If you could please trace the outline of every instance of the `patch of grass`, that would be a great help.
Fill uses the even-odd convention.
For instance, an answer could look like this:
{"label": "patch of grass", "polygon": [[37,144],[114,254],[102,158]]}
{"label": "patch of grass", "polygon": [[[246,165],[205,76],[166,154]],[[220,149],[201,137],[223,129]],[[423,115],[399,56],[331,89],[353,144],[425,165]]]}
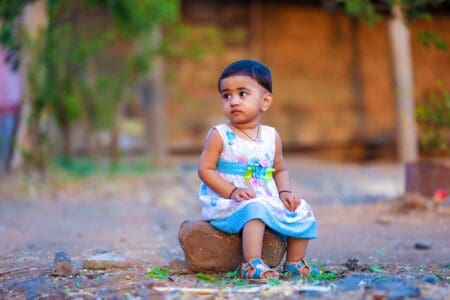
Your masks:
{"label": "patch of grass", "polygon": [[201,273],[196,273],[196,278],[202,280],[202,281],[210,283],[215,281],[215,278],[212,276],[208,274],[206,274],[199,272]]}
{"label": "patch of grass", "polygon": [[148,269],[146,273],[149,278],[156,279],[168,279],[170,275],[170,269],[167,267],[159,268],[161,267],[154,267],[156,268]]}
{"label": "patch of grass", "polygon": [[367,269],[372,272],[375,273],[379,273],[383,271],[383,267],[382,265],[374,264],[367,264]]}
{"label": "patch of grass", "polygon": [[224,278],[238,278],[239,274],[239,268],[236,268],[236,270],[227,272],[224,276]]}
{"label": "patch of grass", "polygon": [[270,278],[267,280],[267,284],[270,286],[276,286],[281,285],[281,280],[277,278]]}
{"label": "patch of grass", "polygon": [[319,274],[311,274],[310,278],[315,281],[333,281],[337,279],[337,273],[332,271],[326,270],[325,271],[321,271]]}
{"label": "patch of grass", "polygon": [[72,158],[67,158],[59,157],[50,165],[57,171],[62,171],[68,175],[78,178],[82,178],[93,175],[139,175],[144,174],[152,170],[150,159],[146,157],[139,158],[134,161],[126,161],[123,159],[119,160],[116,164],[110,165],[107,161],[103,160],[96,161],[88,157]]}

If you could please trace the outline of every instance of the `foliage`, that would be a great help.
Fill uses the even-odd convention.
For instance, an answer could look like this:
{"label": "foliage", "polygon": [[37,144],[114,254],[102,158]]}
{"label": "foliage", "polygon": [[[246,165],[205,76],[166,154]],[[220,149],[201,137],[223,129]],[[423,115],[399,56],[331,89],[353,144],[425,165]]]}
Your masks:
{"label": "foliage", "polygon": [[212,276],[208,274],[206,274],[199,272],[201,273],[196,273],[196,278],[201,280],[205,282],[214,282],[215,280],[216,279]]}
{"label": "foliage", "polygon": [[433,46],[438,50],[446,50],[447,48],[447,44],[445,40],[435,33],[429,30],[424,30],[418,34],[418,37],[421,42],[421,43],[425,48],[429,48]]}
{"label": "foliage", "polygon": [[83,178],[95,174],[99,174],[108,176],[123,175],[125,174],[130,175],[140,175],[153,171],[150,167],[149,159],[148,157],[131,162],[121,161],[111,167],[107,162],[97,161],[87,158],[81,158],[67,157],[59,156],[52,164],[52,166],[61,171],[66,175],[76,178]]}
{"label": "foliage", "polygon": [[450,154],[450,93],[439,83],[434,90],[430,91],[423,101],[416,107],[416,115],[419,127],[420,135],[419,133],[421,147],[426,151],[433,155],[441,155]]}
{"label": "foliage", "polygon": [[14,69],[18,68],[19,61],[17,53],[20,48],[20,44],[15,37],[16,36],[14,23],[16,19],[21,13],[22,9],[25,5],[34,0],[16,0],[12,1],[8,0],[0,0],[0,43],[4,48],[8,50],[7,60],[13,65]]}
{"label": "foliage", "polygon": [[156,268],[148,269],[146,273],[149,278],[156,279],[168,279],[170,276],[170,269],[167,267],[159,268],[161,267],[154,267]]}
{"label": "foliage", "polygon": [[277,278],[270,278],[267,280],[267,284],[270,286],[276,286],[281,285],[281,280]]}
{"label": "foliage", "polygon": [[[425,20],[431,20],[431,15],[428,11],[429,7],[438,7],[446,1],[444,0],[389,0],[379,3],[369,0],[336,0],[339,2],[343,3],[346,12],[350,15],[361,19],[371,26],[377,23],[381,19],[381,15],[376,6],[379,5],[385,6],[385,8],[391,8],[395,5],[398,4],[402,6],[405,16],[405,22],[408,24],[420,19]],[[426,49],[432,45],[439,50],[446,50],[448,43],[435,33],[429,30],[424,30],[418,34],[418,39]]]}
{"label": "foliage", "polygon": [[367,0],[352,0],[348,1],[344,1],[343,0],[345,9],[349,15],[356,17],[359,17],[366,21],[369,25],[372,25],[379,21],[380,17],[380,16],[376,11],[371,1]]}
{"label": "foliage", "polygon": [[[48,26],[38,40],[30,40],[25,32],[19,31],[15,20],[21,13],[24,7],[30,0],[13,1],[0,0],[0,43],[17,56],[19,49],[24,50],[31,59],[27,67],[28,92],[32,110],[29,125],[32,147],[22,150],[25,156],[36,165],[43,165],[51,148],[53,152],[61,152],[66,157],[70,156],[71,138],[71,128],[75,122],[84,122],[89,135],[96,130],[110,130],[112,136],[125,103],[129,100],[139,78],[151,68],[152,59],[161,49],[159,42],[153,37],[157,26],[175,22],[178,18],[179,4],[178,0],[142,0],[138,1],[118,0],[85,0],[81,1],[59,0],[47,0]],[[49,129],[56,124],[63,142],[61,146],[57,140],[49,138]]]}
{"label": "foliage", "polygon": [[332,271],[326,270],[316,274],[311,274],[310,278],[315,281],[333,281],[337,279],[337,273]]}

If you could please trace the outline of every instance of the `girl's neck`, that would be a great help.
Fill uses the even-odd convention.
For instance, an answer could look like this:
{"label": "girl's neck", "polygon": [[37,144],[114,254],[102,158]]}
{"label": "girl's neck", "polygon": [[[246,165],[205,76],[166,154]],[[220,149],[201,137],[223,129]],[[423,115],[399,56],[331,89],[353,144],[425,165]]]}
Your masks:
{"label": "girl's neck", "polygon": [[260,127],[261,125],[261,124],[258,119],[257,121],[253,122],[252,122],[237,124],[229,122],[228,124],[232,127],[233,127],[240,130],[254,130]]}

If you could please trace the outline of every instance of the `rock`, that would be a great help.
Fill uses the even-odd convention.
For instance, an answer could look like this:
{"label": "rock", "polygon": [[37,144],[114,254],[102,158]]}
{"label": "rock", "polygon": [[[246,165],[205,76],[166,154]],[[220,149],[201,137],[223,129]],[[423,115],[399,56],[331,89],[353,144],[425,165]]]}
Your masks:
{"label": "rock", "polygon": [[112,269],[125,269],[129,267],[129,262],[123,257],[116,253],[112,252],[107,252],[92,256],[88,258],[83,261],[83,269],[103,270]]}
{"label": "rock", "polygon": [[431,243],[427,241],[418,241],[420,242],[416,242],[414,246],[416,248],[414,249],[423,250],[427,250],[431,248]]}
{"label": "rock", "polygon": [[380,215],[382,216],[377,217],[375,221],[377,224],[384,225],[390,225],[392,222],[392,218],[388,216],[384,215]]}
{"label": "rock", "polygon": [[53,262],[52,270],[51,274],[55,276],[68,276],[72,274],[72,264],[71,260],[67,254],[63,251],[62,250],[58,250],[55,254],[55,256]]}
{"label": "rock", "polygon": [[[207,222],[186,220],[181,224],[178,235],[179,242],[184,252],[187,264],[190,270],[196,272],[222,272],[235,270],[243,261],[241,234],[228,234],[220,231],[214,228]],[[270,230],[266,230],[264,236],[263,245],[262,258],[269,266],[274,267],[280,263],[286,250],[286,244],[281,238]]]}
{"label": "rock", "polygon": [[425,282],[432,284],[433,284],[433,285],[438,283],[438,279],[437,279],[436,275],[425,275],[427,276],[423,276],[422,280]]}
{"label": "rock", "polygon": [[385,300],[386,298],[386,292],[378,290],[377,290],[373,292],[372,296],[372,300]]}

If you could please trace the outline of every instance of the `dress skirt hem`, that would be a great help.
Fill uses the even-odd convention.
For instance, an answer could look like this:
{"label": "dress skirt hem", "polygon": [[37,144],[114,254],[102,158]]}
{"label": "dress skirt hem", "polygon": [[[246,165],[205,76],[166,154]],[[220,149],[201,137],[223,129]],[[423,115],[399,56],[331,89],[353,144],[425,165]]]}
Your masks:
{"label": "dress skirt hem", "polygon": [[[283,238],[289,237],[298,238],[313,239],[317,238],[317,227],[314,218],[310,220],[305,220],[302,222],[293,224],[279,220],[273,217],[273,213],[267,206],[260,202],[251,201],[229,216],[224,218],[211,220],[209,221],[212,226],[221,231],[231,234],[235,234],[241,231],[245,224],[250,221],[255,219],[259,219]],[[286,211],[287,214],[293,214],[290,212]]]}

